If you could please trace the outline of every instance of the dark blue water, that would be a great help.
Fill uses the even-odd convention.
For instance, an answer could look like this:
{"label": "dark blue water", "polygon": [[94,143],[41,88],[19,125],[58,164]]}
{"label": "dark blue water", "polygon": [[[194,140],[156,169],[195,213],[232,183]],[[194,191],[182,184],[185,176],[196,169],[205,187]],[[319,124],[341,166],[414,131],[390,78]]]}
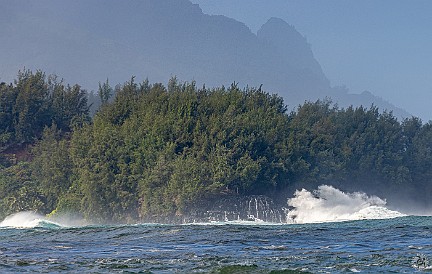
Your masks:
{"label": "dark blue water", "polygon": [[432,217],[402,217],[393,219],[300,225],[265,225],[251,224],[247,225],[231,224],[207,225],[152,225],[92,226],[72,228],[62,228],[42,223],[37,227],[29,229],[0,228],[0,273],[39,272],[130,273],[201,273],[298,273],[289,271],[320,273],[344,273],[355,272],[378,273],[409,273],[419,271],[428,271],[429,258],[432,262]]}

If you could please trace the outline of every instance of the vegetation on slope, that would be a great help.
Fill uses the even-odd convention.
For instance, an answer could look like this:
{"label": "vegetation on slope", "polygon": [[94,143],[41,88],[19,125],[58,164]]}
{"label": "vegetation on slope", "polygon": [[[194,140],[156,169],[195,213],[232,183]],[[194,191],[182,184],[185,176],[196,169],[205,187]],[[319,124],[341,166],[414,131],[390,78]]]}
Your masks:
{"label": "vegetation on slope", "polygon": [[[376,107],[340,109],[325,101],[306,102],[294,112],[288,114],[283,99],[255,88],[240,89],[235,85],[211,89],[197,88],[194,83],[180,83],[173,77],[165,88],[163,84],[136,83],[133,78],[121,86],[116,87],[114,100],[108,100],[113,89],[106,83],[100,86],[99,94],[103,105],[90,121],[85,93],[79,86],[66,86],[54,77],[27,71],[20,74],[14,84],[0,84],[0,126],[2,167],[0,173],[0,218],[15,211],[30,210],[55,214],[66,212],[78,213],[91,221],[102,222],[163,221],[178,219],[203,206],[223,197],[241,195],[264,194],[282,201],[297,187],[311,188],[323,183],[331,184],[346,190],[368,190],[378,194],[390,194],[398,198],[415,197],[419,205],[430,206],[432,162],[432,124],[424,124],[416,117],[399,122],[391,113],[380,113]],[[31,156],[25,161],[12,162],[7,152],[13,147],[26,148]]]}

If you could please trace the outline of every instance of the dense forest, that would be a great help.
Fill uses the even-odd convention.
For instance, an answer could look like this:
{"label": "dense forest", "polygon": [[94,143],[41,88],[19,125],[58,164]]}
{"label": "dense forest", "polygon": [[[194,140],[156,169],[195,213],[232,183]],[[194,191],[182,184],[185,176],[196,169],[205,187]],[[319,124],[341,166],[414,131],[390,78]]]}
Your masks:
{"label": "dense forest", "polygon": [[426,208],[432,206],[430,199],[432,192],[432,125],[414,117],[399,122],[391,112],[380,112],[375,106],[340,109],[329,101],[305,102],[292,112],[287,111],[287,102],[258,88],[240,88],[235,83],[230,86],[209,89],[172,78],[167,85],[145,81],[137,83],[133,77],[125,83],[112,88],[107,81],[99,85],[98,96],[100,104],[94,116],[90,115],[89,94],[78,85],[71,86],[54,76],[48,76],[40,71],[22,71],[13,84],[0,83],[0,219],[16,211],[30,210],[52,215],[67,213],[77,214],[92,222],[121,222],[175,220],[221,198],[260,194],[269,196],[282,205],[297,188],[311,189],[321,184],[330,184],[343,190],[364,191],[382,196],[395,204],[410,201],[416,206]]}

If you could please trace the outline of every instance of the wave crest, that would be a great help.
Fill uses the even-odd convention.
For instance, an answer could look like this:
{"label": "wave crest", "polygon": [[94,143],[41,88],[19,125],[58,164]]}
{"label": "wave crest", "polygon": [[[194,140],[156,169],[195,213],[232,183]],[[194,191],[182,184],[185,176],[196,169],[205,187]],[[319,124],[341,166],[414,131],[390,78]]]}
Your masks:
{"label": "wave crest", "polygon": [[288,205],[294,208],[287,213],[287,221],[294,223],[307,223],[330,222],[370,219],[385,219],[406,216],[405,214],[386,208],[386,201],[376,196],[368,196],[367,194],[359,192],[347,193],[328,185],[320,185],[317,190],[311,192],[304,189],[296,191],[293,198],[288,199]]}
{"label": "wave crest", "polygon": [[49,228],[58,228],[63,227],[62,225],[51,221],[40,215],[33,212],[25,211],[27,212],[21,212],[13,214],[7,217],[0,223],[0,227],[15,228],[34,228],[38,227]]}

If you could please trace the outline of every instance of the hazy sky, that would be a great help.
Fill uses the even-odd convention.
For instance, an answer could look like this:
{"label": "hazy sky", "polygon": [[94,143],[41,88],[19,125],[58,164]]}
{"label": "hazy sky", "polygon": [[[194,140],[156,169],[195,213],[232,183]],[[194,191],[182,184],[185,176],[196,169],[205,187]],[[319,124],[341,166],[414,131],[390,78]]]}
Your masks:
{"label": "hazy sky", "polygon": [[292,25],[307,38],[316,57],[333,86],[346,85],[353,94],[367,90],[383,98],[417,116],[421,117],[425,122],[432,119],[432,1],[427,0],[265,0],[191,0],[201,6],[204,13],[225,15],[245,23],[254,33],[271,17],[280,17]]}

